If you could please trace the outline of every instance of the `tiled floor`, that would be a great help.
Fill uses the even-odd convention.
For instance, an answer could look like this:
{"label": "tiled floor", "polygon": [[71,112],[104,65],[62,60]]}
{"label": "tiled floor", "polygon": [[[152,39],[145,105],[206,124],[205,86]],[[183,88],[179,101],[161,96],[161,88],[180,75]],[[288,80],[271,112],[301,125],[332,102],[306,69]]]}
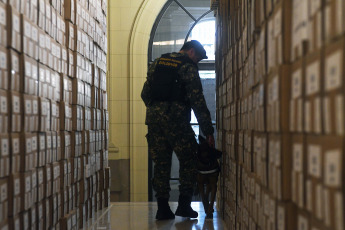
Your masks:
{"label": "tiled floor", "polygon": [[[120,203],[114,203],[107,209],[99,212],[93,223],[89,224],[91,230],[104,230],[108,229],[121,230],[221,230],[226,229],[222,220],[215,211],[213,220],[205,220],[205,215],[201,202],[192,202],[193,209],[199,213],[199,217],[196,219],[189,219],[176,216],[175,220],[160,221],[156,221],[155,217],[157,206],[155,202],[122,202]],[[170,205],[173,212],[177,209],[177,202],[171,202]]]}

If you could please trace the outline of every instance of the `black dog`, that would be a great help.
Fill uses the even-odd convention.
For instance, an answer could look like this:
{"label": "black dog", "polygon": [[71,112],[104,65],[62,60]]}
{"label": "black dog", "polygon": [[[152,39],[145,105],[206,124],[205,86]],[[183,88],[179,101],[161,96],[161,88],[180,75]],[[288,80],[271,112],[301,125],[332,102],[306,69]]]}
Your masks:
{"label": "black dog", "polygon": [[197,181],[199,192],[201,196],[204,208],[206,214],[206,218],[213,218],[213,214],[214,210],[213,208],[216,194],[217,190],[217,184],[218,178],[220,171],[220,167],[217,159],[218,159],[222,156],[222,152],[219,151],[214,148],[210,147],[206,141],[203,137],[199,135],[199,143],[197,156],[198,160],[197,165],[198,172],[197,177]]}

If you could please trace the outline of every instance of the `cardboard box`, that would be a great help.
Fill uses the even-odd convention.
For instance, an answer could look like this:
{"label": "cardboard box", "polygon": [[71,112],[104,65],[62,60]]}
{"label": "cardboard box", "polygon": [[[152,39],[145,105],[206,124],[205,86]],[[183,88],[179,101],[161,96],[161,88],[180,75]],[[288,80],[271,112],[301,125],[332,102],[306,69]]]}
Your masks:
{"label": "cardboard box", "polygon": [[72,88],[73,92],[77,92],[72,95],[72,104],[74,104],[84,106],[85,100],[85,83],[78,79],[74,78],[72,80]]}
{"label": "cardboard box", "polygon": [[38,86],[39,90],[38,94],[40,97],[47,98],[48,96],[48,84],[46,82],[46,69],[47,67],[41,64],[39,64],[39,81]]}
{"label": "cardboard box", "polygon": [[45,1],[43,0],[38,0],[39,2],[38,20],[38,26],[42,29],[44,30],[45,26],[46,19],[45,16],[45,6],[46,8]]}
{"label": "cardboard box", "polygon": [[345,30],[345,26],[343,22],[344,21],[345,9],[344,3],[340,0],[327,0],[326,3],[323,8],[324,16],[325,36],[325,40],[327,43],[331,43],[335,38],[339,37],[344,34]]}
{"label": "cardboard box", "polygon": [[66,31],[66,44],[68,49],[72,51],[75,51],[76,47],[76,34],[77,28],[73,23],[66,21],[65,25]]}
{"label": "cardboard box", "polygon": [[324,73],[324,77],[322,80],[322,85],[324,85],[323,104],[323,120],[324,130],[326,134],[339,135],[344,135],[344,95],[343,97],[344,85],[342,79],[344,75],[343,65],[344,57],[344,39],[340,39],[340,40],[331,44],[327,46],[325,50]]}
{"label": "cardboard box", "polygon": [[48,50],[50,53],[50,49],[47,49],[48,45],[50,48],[50,45],[49,40],[47,40],[45,31],[41,29],[38,29],[38,33],[39,41],[38,45],[39,45],[38,49],[39,62],[47,66],[48,66]]}
{"label": "cardboard box", "polygon": [[56,7],[55,9],[52,5],[51,12],[51,30],[50,34],[54,41],[55,40],[56,42],[57,38],[57,16]]}
{"label": "cardboard box", "polygon": [[72,130],[77,131],[81,131],[85,128],[83,126],[84,122],[84,118],[83,107],[78,105],[72,105]]}
{"label": "cardboard box", "polygon": [[292,193],[291,198],[292,196],[292,200],[298,207],[302,208],[305,208],[305,180],[307,173],[307,158],[305,141],[305,137],[302,135],[293,135],[292,138],[292,173],[291,171],[292,177],[291,185],[292,187]]}
{"label": "cardboard box", "polygon": [[291,25],[292,23],[292,28],[290,36],[291,36],[291,60],[292,62],[304,56],[308,51],[309,36],[308,35],[308,27],[309,17],[308,13],[309,9],[308,5],[308,1],[293,1],[292,6],[292,15],[291,19],[292,19]]}
{"label": "cardboard box", "polygon": [[10,84],[9,89],[19,92],[21,92],[22,88],[21,89],[22,85],[21,76],[23,70],[20,69],[21,64],[20,63],[20,58],[19,54],[15,51],[11,49],[9,49],[8,52],[8,60],[10,60],[10,74],[11,72]]}
{"label": "cardboard box", "polygon": [[60,119],[61,124],[60,125],[62,129],[62,130],[71,131],[72,131],[72,107],[68,104],[64,102],[61,102],[60,105],[60,115],[62,115]]}
{"label": "cardboard box", "polygon": [[289,66],[283,65],[276,70],[272,72],[268,78],[266,99],[267,111],[267,130],[270,131],[280,132],[284,132],[289,130],[289,109],[287,105],[290,97],[290,91],[289,87],[285,87],[290,85],[289,82],[290,71]]}
{"label": "cardboard box", "polygon": [[31,7],[25,7],[30,9],[29,12],[28,17],[33,23],[37,25],[38,23],[38,0],[31,0],[30,3],[31,3],[30,5],[28,0],[27,6],[28,5]]}
{"label": "cardboard box", "polygon": [[59,162],[54,162],[51,167],[52,167],[51,173],[52,173],[51,175],[53,187],[52,188],[52,193],[54,194],[58,192],[60,188],[60,166]]}
{"label": "cardboard box", "polygon": [[321,52],[316,52],[318,53],[312,54],[307,56],[306,61],[306,70],[305,89],[304,112],[305,116],[304,127],[304,131],[308,133],[313,133],[320,134],[323,132],[322,121],[321,93],[322,91],[322,65]]}
{"label": "cardboard box", "polygon": [[[9,87],[9,82],[8,69],[10,66],[9,58],[7,49],[4,47],[2,47],[0,46],[0,83],[0,88],[3,89],[8,89]],[[1,6],[0,8],[1,10]]]}
{"label": "cardboard box", "polygon": [[66,28],[65,21],[63,17],[64,16],[62,16],[58,14],[57,17],[57,40],[61,45],[65,47],[66,45]]}
{"label": "cardboard box", "polygon": [[48,163],[52,163],[53,162],[53,158],[52,141],[52,132],[46,132],[46,153],[47,153],[46,157],[46,161],[47,165]]}
{"label": "cardboard box", "polygon": [[1,144],[0,149],[0,167],[1,165],[0,172],[0,178],[3,178],[9,176],[10,172],[10,138],[8,134],[1,134],[0,137]]}
{"label": "cardboard box", "polygon": [[20,55],[20,68],[22,71],[23,77],[22,84],[24,84],[20,87],[22,88],[24,93],[26,94],[33,95],[37,95],[38,93],[38,67],[37,62],[33,59],[25,55]]}
{"label": "cardboard box", "polygon": [[22,52],[22,47],[21,38],[22,34],[21,31],[21,25],[20,14],[14,5],[12,8],[10,4],[8,5],[7,6],[7,21],[8,29],[7,38],[7,42],[8,46],[19,52]]}
{"label": "cardboard box", "polygon": [[303,130],[304,112],[303,113],[304,95],[304,86],[305,72],[304,63],[302,59],[292,65],[291,70],[292,71],[291,76],[290,85],[291,83],[291,89],[290,112],[290,131],[295,132],[302,132]]}
{"label": "cardboard box", "polygon": [[291,199],[291,169],[292,165],[291,152],[291,136],[288,134],[269,134],[268,154],[269,160],[269,187],[275,197],[280,200],[287,200]]}
{"label": "cardboard box", "polygon": [[50,197],[52,193],[52,171],[51,164],[46,164],[44,168],[43,169],[43,175],[44,183],[43,181],[44,189],[44,197]]}
{"label": "cardboard box", "polygon": [[38,29],[36,25],[33,25],[31,21],[26,16],[22,15],[20,15],[20,20],[22,39],[22,45],[23,53],[35,59],[36,60],[38,60],[39,56],[38,51],[38,37],[39,39]]}
{"label": "cardboard box", "polygon": [[273,12],[271,17],[268,22],[267,41],[269,45],[267,50],[268,54],[268,71],[270,72],[272,68],[278,65],[284,64],[290,62],[291,48],[291,28],[292,2],[290,1],[280,1],[280,3],[276,4]]}
{"label": "cardboard box", "polygon": [[39,121],[40,119],[39,126],[39,131],[44,132],[50,130],[51,118],[51,111],[50,107],[51,105],[49,100],[42,97],[38,97],[39,111]]}
{"label": "cardboard box", "polygon": [[[69,117],[70,116],[69,113],[70,112],[68,109],[66,110],[61,107],[61,104],[63,103],[59,103],[52,101],[50,101],[51,105],[51,130],[54,131],[60,131],[60,128],[66,127],[59,123],[63,122],[64,116],[67,117],[65,116]],[[64,112],[68,113],[68,114],[64,114]],[[61,117],[60,119],[60,115],[62,115]],[[61,111],[59,110],[64,109]],[[68,127],[68,122],[67,125]]]}
{"label": "cardboard box", "polygon": [[49,2],[48,1],[44,1],[45,7],[45,26],[44,30],[48,33],[47,34],[51,35],[52,25],[52,8]]}
{"label": "cardboard box", "polygon": [[54,131],[51,132],[52,144],[52,149],[51,147],[52,153],[52,159],[53,163],[58,161],[57,150],[57,139],[58,133]]}
{"label": "cardboard box", "polygon": [[323,20],[322,3],[323,2],[319,0],[317,1],[309,1],[308,4],[309,9],[308,10],[308,17],[309,19],[307,23],[308,33],[308,51],[312,53],[313,52],[321,48],[324,35]]}
{"label": "cardboard box", "polygon": [[73,51],[69,50],[68,51],[68,76],[72,78],[75,78],[76,77],[74,62],[75,62],[74,59],[74,55],[76,55]]}
{"label": "cardboard box", "polygon": [[61,150],[62,155],[62,159],[69,159],[71,156],[71,134],[69,132],[61,131],[60,134],[61,140],[61,144],[62,152]]}
{"label": "cardboard box", "polygon": [[1,208],[0,217],[0,223],[5,221],[8,217],[8,209],[9,195],[10,191],[8,178],[3,178],[1,179],[0,180],[0,196],[1,194],[0,201],[0,210]]}
{"label": "cardboard box", "polygon": [[10,118],[10,124],[9,131],[14,132],[18,132],[22,131],[22,112],[21,114],[22,108],[22,103],[21,96],[19,93],[12,91],[9,94],[9,103],[10,107],[9,111],[10,111],[12,115]]}
{"label": "cardboard box", "polygon": [[8,43],[7,38],[8,40],[7,31],[9,28],[7,20],[8,20],[7,13],[7,6],[3,3],[1,1],[0,8],[0,16],[1,14],[0,21],[0,29],[1,33],[0,38],[0,45],[4,47],[6,47]]}
{"label": "cardboard box", "polygon": [[46,163],[46,134],[44,133],[39,133],[38,136],[38,151],[37,166],[39,167],[43,167]]}
{"label": "cardboard box", "polygon": [[75,11],[76,11],[75,1],[73,0],[69,1],[65,1],[64,3],[65,9],[64,13],[65,17],[66,20],[71,21],[74,25],[75,21],[76,13]]}
{"label": "cardboard box", "polygon": [[9,119],[9,106],[10,108],[8,97],[8,92],[4,90],[0,90],[0,132],[3,133],[7,132],[9,129],[8,125]]}
{"label": "cardboard box", "polygon": [[[24,111],[23,117],[23,121],[24,131],[27,132],[38,131],[38,103],[37,98],[35,98],[29,95],[22,94],[22,98],[23,106],[22,110]],[[34,100],[35,101],[35,107],[34,105]],[[35,114],[34,115],[34,110],[35,110]]]}

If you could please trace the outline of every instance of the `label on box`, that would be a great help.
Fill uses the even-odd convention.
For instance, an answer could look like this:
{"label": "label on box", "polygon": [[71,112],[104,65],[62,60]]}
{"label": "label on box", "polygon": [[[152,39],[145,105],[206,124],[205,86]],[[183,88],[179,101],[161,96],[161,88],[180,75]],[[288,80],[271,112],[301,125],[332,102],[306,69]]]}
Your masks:
{"label": "label on box", "polygon": [[34,26],[32,26],[31,37],[33,41],[38,42],[38,31],[36,27]]}
{"label": "label on box", "polygon": [[342,95],[343,94],[340,94],[336,96],[336,123],[337,121],[336,130],[338,135],[343,135],[344,133],[344,109],[343,102],[344,104],[344,99]]}
{"label": "label on box", "polygon": [[4,8],[0,7],[0,23],[5,26],[6,26],[6,10]]}
{"label": "label on box", "polygon": [[292,94],[291,94],[293,99],[295,99],[302,96],[302,71],[301,69],[297,69],[292,75]]}
{"label": "label on box", "polygon": [[34,115],[37,115],[38,113],[38,101],[35,99],[33,99],[32,102],[32,111]]}
{"label": "label on box", "polygon": [[51,179],[51,168],[49,167],[47,167],[47,172],[46,170],[47,174],[47,181],[50,181]]}
{"label": "label on box", "polygon": [[44,181],[43,170],[39,170],[38,173],[38,181],[39,185],[43,184]]}
{"label": "label on box", "polygon": [[7,97],[3,96],[0,96],[0,98],[1,108],[0,106],[1,112],[0,110],[1,114],[7,114],[8,110],[7,109]]}
{"label": "label on box", "polygon": [[8,194],[8,184],[6,183],[0,186],[2,187],[0,188],[1,192],[1,202],[5,202],[3,201],[7,200]]}
{"label": "label on box", "polygon": [[14,72],[19,72],[19,60],[17,55],[13,54],[12,55],[12,70],[16,71]]}
{"label": "label on box", "polygon": [[36,188],[37,184],[37,175],[35,171],[32,173],[32,187],[33,189]]}
{"label": "label on box", "polygon": [[13,102],[13,112],[16,113],[20,113],[20,98],[18,96],[14,95],[13,96],[12,98]]}
{"label": "label on box", "polygon": [[321,176],[322,171],[321,168],[322,168],[321,161],[322,161],[321,156],[321,146],[317,145],[309,145],[308,148],[308,171],[309,175],[311,175],[317,178],[320,178]]}
{"label": "label on box", "polygon": [[20,31],[20,21],[18,16],[14,14],[12,14],[13,29],[17,32],[19,33]]}
{"label": "label on box", "polygon": [[316,93],[320,91],[320,63],[319,61],[315,61],[307,67],[306,76],[306,94],[309,95]]}
{"label": "label on box", "polygon": [[32,67],[31,62],[27,61],[25,63],[25,75],[29,77],[31,77],[32,76],[31,71]]}
{"label": "label on box", "polygon": [[40,135],[40,148],[41,152],[43,150],[45,150],[45,136],[44,135]]}
{"label": "label on box", "polygon": [[1,52],[0,50],[0,68],[3,69],[7,69],[7,54],[5,52]]}
{"label": "label on box", "polygon": [[28,37],[26,38],[31,38],[31,26],[30,22],[29,22],[25,20],[24,21],[24,36]]}
{"label": "label on box", "polygon": [[1,139],[1,150],[2,156],[8,156],[9,154],[9,142],[8,138],[3,138],[5,139]]}
{"label": "label on box", "polygon": [[37,149],[37,136],[35,135],[31,138],[32,142],[32,150],[34,153]]}
{"label": "label on box", "polygon": [[325,75],[325,87],[326,91],[332,90],[341,87],[342,83],[342,58],[343,50],[338,49],[338,51],[331,55],[326,58],[325,65],[326,72]]}
{"label": "label on box", "polygon": [[14,154],[18,154],[20,151],[20,142],[19,138],[14,138],[12,139],[13,147],[13,152]]}
{"label": "label on box", "polygon": [[32,101],[30,99],[26,99],[25,102],[25,114],[28,115],[32,114]]}
{"label": "label on box", "polygon": [[340,150],[330,150],[325,153],[325,178],[325,182],[324,180],[325,185],[332,187],[340,187],[342,183],[342,177],[341,179],[342,170],[341,163],[342,159]]}
{"label": "label on box", "polygon": [[39,36],[40,38],[39,44],[42,49],[46,48],[46,38],[45,34],[41,33],[40,34]]}
{"label": "label on box", "polygon": [[294,143],[296,144],[293,144],[293,170],[297,172],[302,172],[303,168],[303,145],[298,143]]}
{"label": "label on box", "polygon": [[20,193],[20,180],[21,179],[17,178],[14,180],[14,193],[15,195],[19,195]]}
{"label": "label on box", "polygon": [[26,153],[31,153],[32,151],[32,142],[31,138],[27,138],[26,141]]}

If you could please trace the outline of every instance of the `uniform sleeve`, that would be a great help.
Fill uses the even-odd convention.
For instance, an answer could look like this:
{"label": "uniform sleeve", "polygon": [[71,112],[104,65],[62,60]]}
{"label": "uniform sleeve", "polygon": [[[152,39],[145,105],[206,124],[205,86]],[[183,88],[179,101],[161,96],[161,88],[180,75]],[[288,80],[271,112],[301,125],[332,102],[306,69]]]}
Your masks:
{"label": "uniform sleeve", "polygon": [[156,65],[157,64],[157,60],[155,60],[150,66],[147,74],[147,78],[146,82],[145,82],[141,93],[141,97],[147,107],[151,102],[151,91],[149,81],[151,81],[152,76]]}
{"label": "uniform sleeve", "polygon": [[214,131],[212,124],[210,113],[207,107],[203,92],[201,81],[198,72],[197,68],[190,64],[187,64],[184,71],[181,74],[181,78],[184,83],[185,87],[186,93],[187,98],[195,114],[201,129],[204,135],[213,135]]}

